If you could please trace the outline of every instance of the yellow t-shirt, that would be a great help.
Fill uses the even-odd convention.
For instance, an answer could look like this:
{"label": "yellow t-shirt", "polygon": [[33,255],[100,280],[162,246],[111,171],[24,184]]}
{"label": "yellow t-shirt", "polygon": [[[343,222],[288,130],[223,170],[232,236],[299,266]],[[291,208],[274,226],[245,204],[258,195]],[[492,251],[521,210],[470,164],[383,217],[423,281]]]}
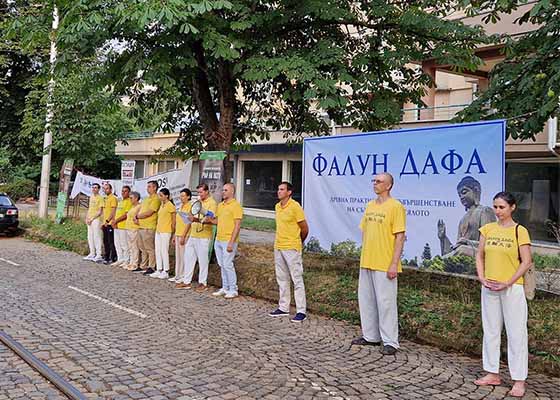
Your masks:
{"label": "yellow t-shirt", "polygon": [[302,251],[301,230],[298,224],[300,222],[305,221],[305,215],[303,210],[299,203],[293,199],[289,199],[285,207],[282,207],[280,202],[277,203],[275,207],[276,231],[274,248],[278,250],[295,250]]}
{"label": "yellow t-shirt", "polygon": [[[179,214],[177,212],[176,217],[176,224],[175,235],[178,236],[182,236],[187,228],[187,224],[184,223],[183,220]],[[179,211],[189,214],[193,205],[189,202],[187,203],[182,205]],[[190,231],[187,235],[188,236],[190,235]]]}
{"label": "yellow t-shirt", "polygon": [[[221,201],[218,205],[216,214],[218,219],[217,232],[216,240],[220,241],[229,242],[235,227],[235,220],[240,220],[243,215],[243,210],[237,199],[232,199],[228,202]],[[239,240],[239,234],[236,241],[237,243]]]}
{"label": "yellow t-shirt", "polygon": [[113,210],[117,208],[118,203],[118,199],[115,195],[111,193],[111,194],[104,198],[103,221],[101,222],[105,223],[110,217]]}
{"label": "yellow t-shirt", "polygon": [[[360,228],[363,233],[363,239],[360,263],[360,267],[378,271],[387,271],[392,261],[393,257],[395,241],[395,234],[405,231],[406,221],[405,210],[402,204],[396,200],[391,198],[378,205],[375,200],[369,202],[360,223]],[[399,259],[398,266],[398,272],[402,272],[402,267]]]}
{"label": "yellow t-shirt", "polygon": [[[132,207],[132,202],[130,198],[126,198],[128,199],[123,199],[118,202],[116,213],[115,215],[115,219],[117,219],[128,213],[128,212]],[[123,220],[117,224],[117,228],[120,229],[127,229],[126,226],[126,220]]]}
{"label": "yellow t-shirt", "polygon": [[[518,243],[516,243],[515,230],[515,226],[505,228],[500,226],[496,221],[485,225],[478,230],[485,239],[484,255],[485,257],[484,267],[485,278],[505,283],[515,274],[520,264],[518,246],[531,244],[529,234],[526,228],[520,225],[518,229]],[[519,284],[524,284],[523,276],[514,283]]]}
{"label": "yellow t-shirt", "polygon": [[142,201],[140,210],[140,214],[149,211],[155,211],[149,218],[139,219],[139,224],[141,229],[146,229],[155,230],[157,225],[158,214],[157,213],[160,207],[161,202],[157,194],[153,194]]}
{"label": "yellow t-shirt", "polygon": [[[211,224],[192,223],[190,237],[193,238],[198,238],[211,239],[213,234],[213,229]],[[217,204],[213,197],[210,195],[206,200],[202,201],[203,208],[216,214],[217,208]]]}
{"label": "yellow t-shirt", "polygon": [[88,218],[93,218],[99,211],[103,206],[104,205],[104,201],[102,196],[100,195],[95,195],[97,196],[92,195],[90,198],[89,203],[88,212],[87,214]]}
{"label": "yellow t-shirt", "polygon": [[173,233],[172,226],[172,222],[176,212],[174,204],[170,201],[168,201],[160,207],[158,212],[157,219],[157,223],[156,232],[161,233]]}
{"label": "yellow t-shirt", "polygon": [[127,215],[126,224],[126,228],[124,229],[131,230],[137,230],[141,227],[140,226],[134,222],[134,218],[139,211],[140,211],[141,206],[142,205],[138,204],[137,205],[133,207],[128,211]]}

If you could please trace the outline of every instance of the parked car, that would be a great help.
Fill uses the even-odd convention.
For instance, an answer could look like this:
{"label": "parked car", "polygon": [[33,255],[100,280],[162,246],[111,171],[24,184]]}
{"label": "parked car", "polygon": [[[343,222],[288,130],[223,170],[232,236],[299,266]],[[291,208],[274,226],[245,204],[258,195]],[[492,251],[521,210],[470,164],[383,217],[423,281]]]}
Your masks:
{"label": "parked car", "polygon": [[14,202],[10,199],[6,193],[0,193],[0,233],[5,232],[9,234],[14,234],[17,232],[19,223],[18,214],[18,208],[16,207]]}

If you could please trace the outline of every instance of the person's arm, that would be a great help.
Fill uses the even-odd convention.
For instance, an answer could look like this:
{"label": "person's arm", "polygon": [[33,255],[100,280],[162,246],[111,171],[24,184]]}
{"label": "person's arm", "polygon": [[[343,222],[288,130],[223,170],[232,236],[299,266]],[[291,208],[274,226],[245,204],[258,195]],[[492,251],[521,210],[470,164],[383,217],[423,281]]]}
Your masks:
{"label": "person's arm", "polygon": [[492,289],[492,286],[489,281],[486,280],[484,272],[485,244],[485,237],[481,233],[479,240],[479,245],[478,250],[476,256],[476,265],[477,275],[479,280],[483,286],[489,289]]}
{"label": "person's arm", "polygon": [[514,275],[510,279],[507,283],[498,282],[494,283],[491,289],[495,291],[500,291],[506,289],[511,286],[528,271],[532,263],[531,247],[528,243],[519,247],[519,251],[521,259],[521,262]]}
{"label": "person's arm", "polygon": [[171,226],[171,232],[175,232],[176,226],[176,211],[174,211],[170,214],[172,214],[171,219],[172,228]]}
{"label": "person's arm", "polygon": [[240,232],[241,226],[241,219],[235,219],[234,222],[234,228],[229,242],[228,243],[227,248],[227,252],[232,252],[233,250],[233,246],[236,242]]}
{"label": "person's arm", "polygon": [[186,225],[185,231],[181,237],[180,242],[181,245],[185,245],[186,241],[187,241],[187,237],[190,231],[191,227],[190,223],[189,225]]}
{"label": "person's arm", "polygon": [[300,229],[300,237],[302,242],[304,242],[307,237],[309,232],[309,228],[307,223],[306,220],[303,220],[297,223]]}
{"label": "person's arm", "polygon": [[398,273],[398,264],[401,258],[405,240],[405,232],[399,232],[394,234],[395,238],[393,254],[392,260],[388,270],[387,275],[388,279],[392,280],[396,278]]}
{"label": "person's arm", "polygon": [[156,211],[152,210],[148,210],[142,213],[138,213],[136,216],[136,219],[145,219],[150,217],[156,213]]}
{"label": "person's arm", "polygon": [[128,212],[127,212],[120,217],[116,219],[115,220],[115,224],[117,224],[121,222],[126,221]]}

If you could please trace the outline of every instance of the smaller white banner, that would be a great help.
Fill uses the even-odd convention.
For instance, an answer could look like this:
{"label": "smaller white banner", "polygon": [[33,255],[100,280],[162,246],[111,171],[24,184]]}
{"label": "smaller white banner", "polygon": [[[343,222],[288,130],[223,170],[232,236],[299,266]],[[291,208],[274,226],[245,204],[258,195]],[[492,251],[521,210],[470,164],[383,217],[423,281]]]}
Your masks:
{"label": "smaller white banner", "polygon": [[123,185],[127,185],[132,187],[134,184],[135,162],[135,160],[123,160],[121,163],[121,180]]}

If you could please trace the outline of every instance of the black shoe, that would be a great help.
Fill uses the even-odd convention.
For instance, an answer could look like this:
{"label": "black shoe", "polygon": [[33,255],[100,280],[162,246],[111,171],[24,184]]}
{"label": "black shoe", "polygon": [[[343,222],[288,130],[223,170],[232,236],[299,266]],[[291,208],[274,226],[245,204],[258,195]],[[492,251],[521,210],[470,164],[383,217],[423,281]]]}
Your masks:
{"label": "black shoe", "polygon": [[135,269],[131,271],[135,273],[139,272],[143,272],[144,270],[142,268],[138,267]]}
{"label": "black shoe", "polygon": [[397,351],[397,349],[389,345],[384,345],[381,350],[381,354],[386,355],[394,355]]}
{"label": "black shoe", "polygon": [[151,268],[149,268],[142,274],[146,276],[147,275],[149,275],[155,272],[155,270]]}
{"label": "black shoe", "polygon": [[360,337],[352,340],[351,345],[355,345],[362,346],[366,345],[377,346],[381,344],[381,342],[374,342],[368,341],[362,337]]}
{"label": "black shoe", "polygon": [[104,260],[103,263],[105,265],[110,265],[111,264],[111,260]]}

